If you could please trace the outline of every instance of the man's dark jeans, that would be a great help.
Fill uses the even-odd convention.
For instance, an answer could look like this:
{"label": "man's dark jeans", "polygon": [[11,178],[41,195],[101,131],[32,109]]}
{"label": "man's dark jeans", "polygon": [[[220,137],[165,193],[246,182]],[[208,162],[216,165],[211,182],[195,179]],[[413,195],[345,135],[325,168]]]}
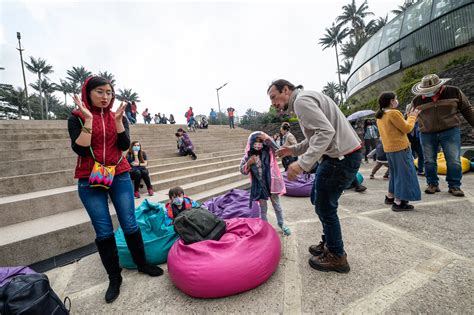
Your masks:
{"label": "man's dark jeans", "polygon": [[327,157],[323,159],[316,171],[311,197],[311,201],[315,207],[316,212],[322,224],[327,248],[333,253],[340,256],[344,255],[344,247],[342,237],[341,228],[337,212],[339,198],[346,187],[350,186],[354,179],[359,169],[362,159],[362,155],[359,149],[358,151],[348,155],[342,160]]}

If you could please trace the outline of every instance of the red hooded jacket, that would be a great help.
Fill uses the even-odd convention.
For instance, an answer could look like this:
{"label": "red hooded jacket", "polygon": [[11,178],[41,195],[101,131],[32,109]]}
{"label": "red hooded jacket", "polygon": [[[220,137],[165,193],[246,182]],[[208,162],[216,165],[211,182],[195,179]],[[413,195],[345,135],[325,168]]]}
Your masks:
{"label": "red hooded jacket", "polygon": [[[97,162],[107,166],[116,165],[115,175],[117,175],[130,170],[130,166],[126,158],[122,158],[119,164],[117,164],[122,155],[122,151],[127,150],[130,143],[130,139],[126,132],[119,134],[122,138],[126,137],[128,141],[122,141],[122,147],[119,147],[118,142],[119,135],[117,133],[115,122],[115,113],[111,111],[115,99],[113,96],[107,108],[99,108],[88,104],[88,100],[86,92],[87,85],[91,77],[89,77],[83,85],[81,94],[82,100],[87,108],[91,111],[93,118],[91,145]],[[94,164],[94,160],[90,152],[90,148],[87,148],[87,154],[78,156],[75,171],[75,178],[88,178],[92,170]],[[73,110],[72,115],[84,123],[85,119],[80,110]],[[72,133],[71,126],[75,118],[71,117],[68,122],[70,135],[72,140],[72,146],[78,146],[73,138]]]}

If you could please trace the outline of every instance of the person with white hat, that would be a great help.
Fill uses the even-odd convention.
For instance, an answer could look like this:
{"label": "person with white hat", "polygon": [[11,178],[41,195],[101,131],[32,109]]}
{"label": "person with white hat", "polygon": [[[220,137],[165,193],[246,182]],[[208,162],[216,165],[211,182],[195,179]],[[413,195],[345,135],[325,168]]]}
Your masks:
{"label": "person with white hat", "polygon": [[461,166],[460,157],[461,137],[459,112],[460,112],[470,125],[474,127],[474,109],[465,95],[458,87],[445,85],[451,78],[440,78],[435,74],[430,74],[423,77],[421,81],[412,87],[412,93],[416,95],[410,106],[421,110],[418,118],[420,129],[420,137],[424,155],[425,171],[427,183],[427,187],[424,192],[428,194],[433,194],[440,191],[439,186],[439,179],[437,173],[437,155],[439,146],[441,146],[445,156],[447,167],[446,181],[448,182],[449,192],[454,196],[461,197],[465,195],[461,188],[462,169]]}

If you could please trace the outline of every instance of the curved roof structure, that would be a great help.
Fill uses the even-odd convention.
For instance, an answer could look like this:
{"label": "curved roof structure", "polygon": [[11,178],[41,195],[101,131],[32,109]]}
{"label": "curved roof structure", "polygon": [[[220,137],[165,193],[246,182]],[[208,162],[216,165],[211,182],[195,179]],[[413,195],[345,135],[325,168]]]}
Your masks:
{"label": "curved roof structure", "polygon": [[347,96],[349,97],[358,91],[376,81],[394,72],[470,43],[474,42],[474,0],[424,0],[416,3],[403,13],[395,17],[368,40],[354,58],[347,84]]}

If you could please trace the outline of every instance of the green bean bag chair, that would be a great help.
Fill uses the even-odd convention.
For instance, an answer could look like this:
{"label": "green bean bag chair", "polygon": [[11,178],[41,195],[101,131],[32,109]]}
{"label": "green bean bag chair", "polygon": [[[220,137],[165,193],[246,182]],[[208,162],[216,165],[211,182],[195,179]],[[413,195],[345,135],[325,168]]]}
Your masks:
{"label": "green bean bag chair", "polygon": [[[147,261],[154,265],[165,263],[167,260],[168,253],[171,247],[178,238],[178,235],[175,231],[172,225],[168,226],[165,223],[165,208],[163,204],[159,203],[155,203],[145,199],[135,211],[136,220],[140,228],[144,243]],[[136,265],[133,261],[125,240],[123,230],[119,227],[115,233],[120,265],[125,268],[130,269],[135,269]]]}

